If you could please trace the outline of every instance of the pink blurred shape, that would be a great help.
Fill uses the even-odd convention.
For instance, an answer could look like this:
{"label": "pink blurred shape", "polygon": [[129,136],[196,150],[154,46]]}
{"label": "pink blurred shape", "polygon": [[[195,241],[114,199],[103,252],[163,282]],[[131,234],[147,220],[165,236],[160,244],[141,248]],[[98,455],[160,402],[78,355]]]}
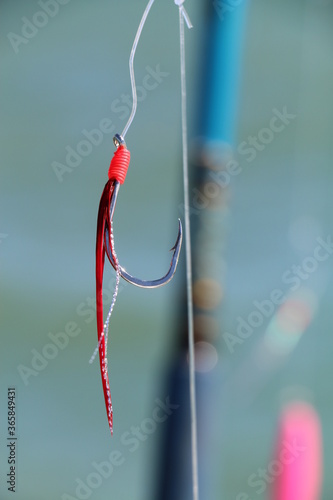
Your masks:
{"label": "pink blurred shape", "polygon": [[289,404],[283,410],[280,418],[279,431],[274,462],[280,463],[279,472],[272,484],[272,493],[271,500],[320,500],[322,476],[322,445],[321,424],[317,413],[314,408],[310,404],[303,402],[294,402]]}

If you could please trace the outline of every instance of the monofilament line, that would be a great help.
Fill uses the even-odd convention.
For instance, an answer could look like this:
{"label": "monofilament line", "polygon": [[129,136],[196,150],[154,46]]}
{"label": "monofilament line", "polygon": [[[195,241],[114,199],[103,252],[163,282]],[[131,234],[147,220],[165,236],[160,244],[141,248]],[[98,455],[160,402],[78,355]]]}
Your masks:
{"label": "monofilament line", "polygon": [[135,79],[134,70],[134,58],[136,50],[141,34],[144,25],[150,10],[155,0],[150,0],[148,3],[141,20],[134,40],[130,55],[129,62],[130,77],[131,83],[133,100],[132,109],[129,119],[125,126],[121,135],[124,139],[127,133],[130,126],[134,118],[136,112],[137,106],[137,95]]}
{"label": "monofilament line", "polygon": [[188,324],[189,366],[190,403],[191,425],[192,467],[193,500],[199,500],[198,461],[197,432],[196,397],[195,374],[194,328],[193,315],[192,270],[191,245],[190,215],[189,204],[189,179],[188,156],[187,138],[186,79],[185,48],[185,37],[184,20],[188,27],[193,27],[183,6],[184,0],[174,0],[179,7],[180,45],[181,96],[182,134],[183,166],[184,204],[185,232],[186,268],[187,294]]}

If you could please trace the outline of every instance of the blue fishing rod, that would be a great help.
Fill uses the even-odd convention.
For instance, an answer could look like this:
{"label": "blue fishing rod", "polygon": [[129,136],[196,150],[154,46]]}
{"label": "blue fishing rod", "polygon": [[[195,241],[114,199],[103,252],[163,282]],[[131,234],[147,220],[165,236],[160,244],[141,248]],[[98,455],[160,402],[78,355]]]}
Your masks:
{"label": "blue fishing rod", "polygon": [[[195,337],[198,443],[199,497],[205,500],[216,500],[216,495],[210,479],[213,459],[208,448],[211,416],[216,413],[216,398],[221,397],[211,389],[218,386],[214,369],[219,357],[215,344],[221,328],[222,319],[221,308],[224,295],[224,263],[222,259],[225,245],[225,218],[227,206],[230,171],[233,165],[233,155],[237,124],[242,45],[246,16],[246,0],[233,0],[225,1],[215,0],[205,2],[203,6],[203,20],[205,28],[201,45],[202,50],[199,74],[202,75],[197,108],[192,105],[188,109],[195,109],[196,117],[191,116],[197,125],[190,132],[190,156],[191,188],[190,207],[192,237],[194,332]],[[166,393],[177,409],[163,425],[164,433],[157,473],[157,488],[153,498],[160,500],[192,500],[190,413],[188,365],[188,328],[185,297],[180,315],[176,352],[168,373]],[[190,14],[190,2],[187,7]],[[184,283],[184,297],[186,288]]]}

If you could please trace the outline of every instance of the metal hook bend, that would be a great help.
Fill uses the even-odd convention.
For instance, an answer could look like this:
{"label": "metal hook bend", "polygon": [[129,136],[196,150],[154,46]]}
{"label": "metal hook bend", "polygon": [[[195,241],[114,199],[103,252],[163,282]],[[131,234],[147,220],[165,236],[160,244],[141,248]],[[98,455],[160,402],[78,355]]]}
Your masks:
{"label": "metal hook bend", "polygon": [[[118,269],[122,278],[133,285],[143,288],[155,288],[160,287],[168,283],[172,278],[176,270],[180,254],[182,239],[182,227],[180,219],[178,219],[179,225],[177,238],[174,246],[172,247],[173,253],[169,269],[167,273],[161,278],[153,280],[142,280],[133,276],[127,272],[122,266],[118,265]],[[109,260],[114,269],[117,270],[117,265],[113,253],[111,234],[111,222],[113,218],[116,203],[120,185],[119,181],[114,181],[114,187],[110,201],[110,211],[106,223],[104,237],[105,250]]]}

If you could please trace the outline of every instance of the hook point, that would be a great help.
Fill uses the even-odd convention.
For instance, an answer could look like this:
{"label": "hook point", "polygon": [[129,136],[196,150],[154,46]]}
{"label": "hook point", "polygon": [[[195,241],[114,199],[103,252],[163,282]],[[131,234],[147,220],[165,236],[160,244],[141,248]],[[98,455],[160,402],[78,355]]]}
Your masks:
{"label": "hook point", "polygon": [[178,219],[178,233],[176,241],[174,245],[170,250],[170,251],[174,251],[177,247],[181,245],[182,241],[183,230],[182,227],[181,219],[179,217]]}

